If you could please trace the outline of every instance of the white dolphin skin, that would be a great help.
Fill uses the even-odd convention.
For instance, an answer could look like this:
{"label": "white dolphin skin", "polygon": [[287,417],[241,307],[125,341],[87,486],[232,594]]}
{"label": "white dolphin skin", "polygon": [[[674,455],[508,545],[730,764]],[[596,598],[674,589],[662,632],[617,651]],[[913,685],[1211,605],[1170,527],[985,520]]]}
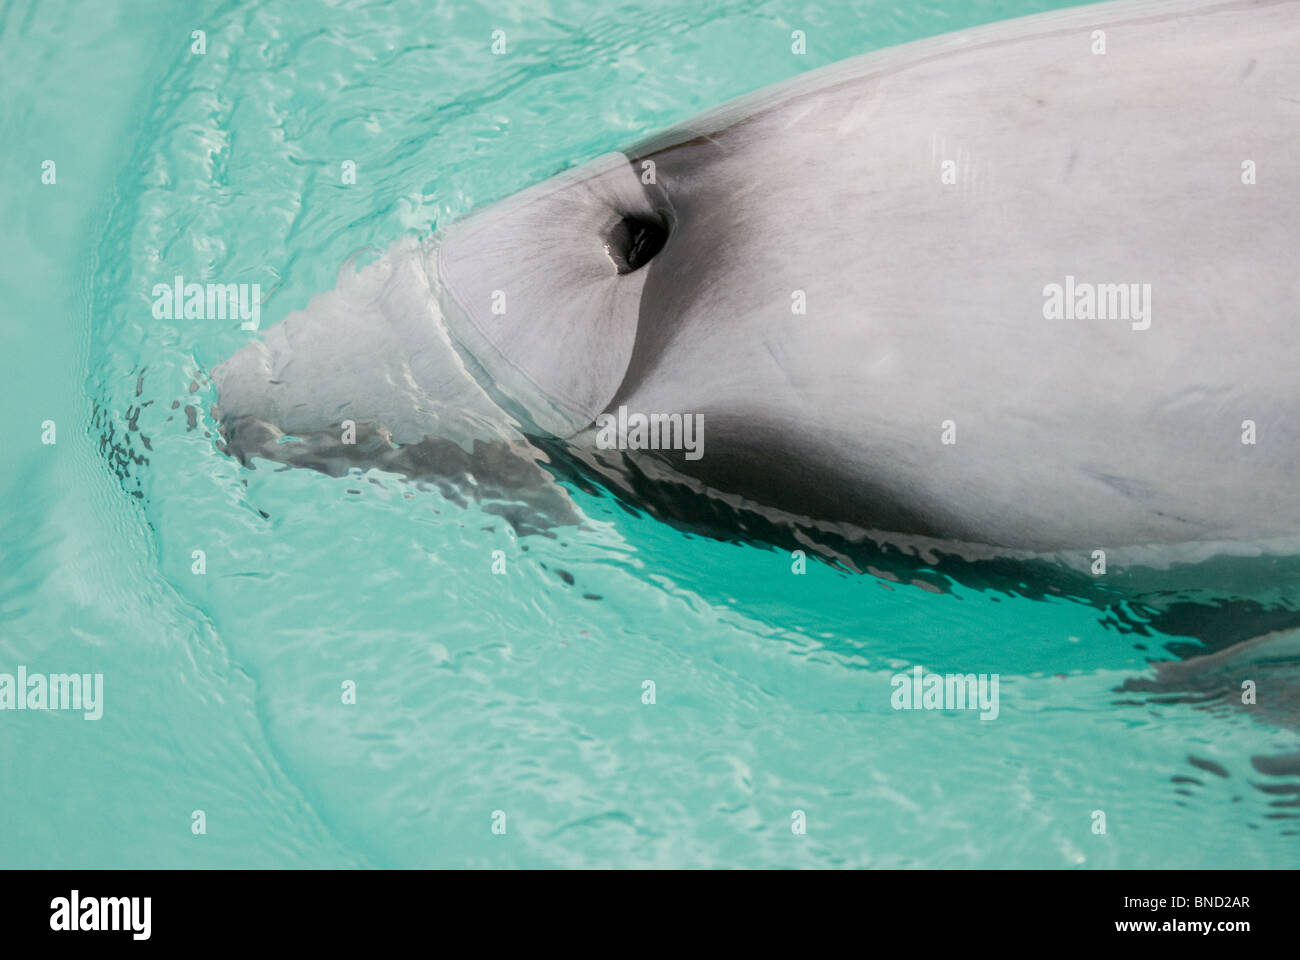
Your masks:
{"label": "white dolphin skin", "polygon": [[[320,466],[331,454],[297,455],[279,434],[337,436],[340,421],[352,418],[392,443],[360,447],[377,463],[399,447],[466,451],[452,470],[480,484],[507,451],[529,462],[512,476],[523,487],[543,476],[529,438],[557,437],[591,469],[613,475],[626,467],[733,502],[830,523],[1037,552],[1111,545],[1254,542],[1300,535],[1300,1],[1118,2],[1016,20],[856,57],[732,103],[623,153],[607,155],[475,213],[421,245],[405,240],[342,289],[318,298],[214,371],[220,415],[235,452]],[[644,414],[702,414],[706,443],[698,461],[676,452],[597,451],[595,419],[620,407]],[[1052,313],[1053,290],[1101,288],[1101,309]],[[1110,285],[1136,285],[1128,311],[1106,302]]]}

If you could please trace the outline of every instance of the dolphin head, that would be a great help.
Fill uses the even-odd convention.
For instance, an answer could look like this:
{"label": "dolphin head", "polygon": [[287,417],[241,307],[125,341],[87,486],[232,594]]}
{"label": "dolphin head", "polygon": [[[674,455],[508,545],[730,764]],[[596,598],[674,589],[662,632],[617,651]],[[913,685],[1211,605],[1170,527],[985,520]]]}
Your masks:
{"label": "dolphin head", "polygon": [[213,369],[217,398],[213,409],[225,450],[250,467],[258,458],[337,474],[372,466],[422,479],[450,480],[457,493],[508,500],[522,487],[542,488],[548,478],[538,466],[548,460],[529,438],[567,438],[590,424],[616,393],[631,357],[646,263],[667,241],[670,215],[648,191],[625,154],[610,154],[498,202],[424,240],[403,239],[359,271],[345,263],[334,289],[319,295]]}
{"label": "dolphin head", "polygon": [[404,446],[436,437],[460,439],[497,435],[506,423],[527,433],[566,437],[589,425],[615,395],[632,355],[646,264],[668,241],[671,213],[642,182],[627,155],[608,154],[488,207],[421,242],[406,238],[358,272],[345,263],[335,290],[319,295],[213,370],[219,397],[215,408],[229,451],[246,461],[254,455],[279,460],[300,456],[293,441],[342,434],[346,421],[366,435]]}

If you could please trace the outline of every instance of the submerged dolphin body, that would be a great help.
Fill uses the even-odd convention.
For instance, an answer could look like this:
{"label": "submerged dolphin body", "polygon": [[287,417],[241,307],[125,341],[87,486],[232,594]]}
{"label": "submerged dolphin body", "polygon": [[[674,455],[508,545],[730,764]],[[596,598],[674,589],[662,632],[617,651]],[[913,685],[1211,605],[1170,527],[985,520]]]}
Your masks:
{"label": "submerged dolphin body", "polygon": [[[1300,2],[1117,2],[1017,20],[886,50],[812,72],[697,118],[625,152],[607,155],[481,210],[422,243],[406,240],[215,369],[222,432],[232,453],[339,471],[360,464],[438,480],[454,496],[476,497],[530,529],[577,519],[553,472],[588,476],[665,516],[732,526],[741,535],[813,546],[871,539],[974,557],[1064,555],[1083,568],[1095,549],[1117,550],[1138,567],[1235,556],[1300,557],[1300,266]],[[701,418],[702,451],[609,449],[607,423],[617,413]],[[357,424],[357,444],[342,443],[344,420]]]}

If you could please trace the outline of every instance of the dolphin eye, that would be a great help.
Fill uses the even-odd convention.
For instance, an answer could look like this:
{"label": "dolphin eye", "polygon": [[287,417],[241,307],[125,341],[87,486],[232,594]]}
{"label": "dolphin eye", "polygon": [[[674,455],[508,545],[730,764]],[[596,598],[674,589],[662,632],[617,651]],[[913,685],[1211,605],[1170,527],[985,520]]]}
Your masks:
{"label": "dolphin eye", "polygon": [[605,244],[607,252],[620,274],[631,273],[647,263],[664,247],[668,234],[667,227],[662,222],[648,217],[634,216],[625,216],[611,228]]}

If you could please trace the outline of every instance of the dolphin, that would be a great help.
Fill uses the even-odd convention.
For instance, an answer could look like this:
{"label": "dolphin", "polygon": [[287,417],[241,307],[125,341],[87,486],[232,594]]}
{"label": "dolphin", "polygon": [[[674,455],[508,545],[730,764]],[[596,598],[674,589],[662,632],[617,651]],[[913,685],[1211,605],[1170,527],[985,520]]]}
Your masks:
{"label": "dolphin", "polygon": [[757,92],[482,208],[426,238],[405,238],[213,369],[223,447],[251,466],[259,458],[339,473],[360,465],[436,481],[453,498],[478,501],[531,531],[581,520],[558,478],[582,477],[665,516],[807,547],[862,539],[978,557],[1067,557],[1081,571],[1100,548],[1156,569],[1181,558],[1300,557],[1300,67],[1300,3],[1295,0],[1152,0],[1106,3],[1009,21],[862,55]]}

